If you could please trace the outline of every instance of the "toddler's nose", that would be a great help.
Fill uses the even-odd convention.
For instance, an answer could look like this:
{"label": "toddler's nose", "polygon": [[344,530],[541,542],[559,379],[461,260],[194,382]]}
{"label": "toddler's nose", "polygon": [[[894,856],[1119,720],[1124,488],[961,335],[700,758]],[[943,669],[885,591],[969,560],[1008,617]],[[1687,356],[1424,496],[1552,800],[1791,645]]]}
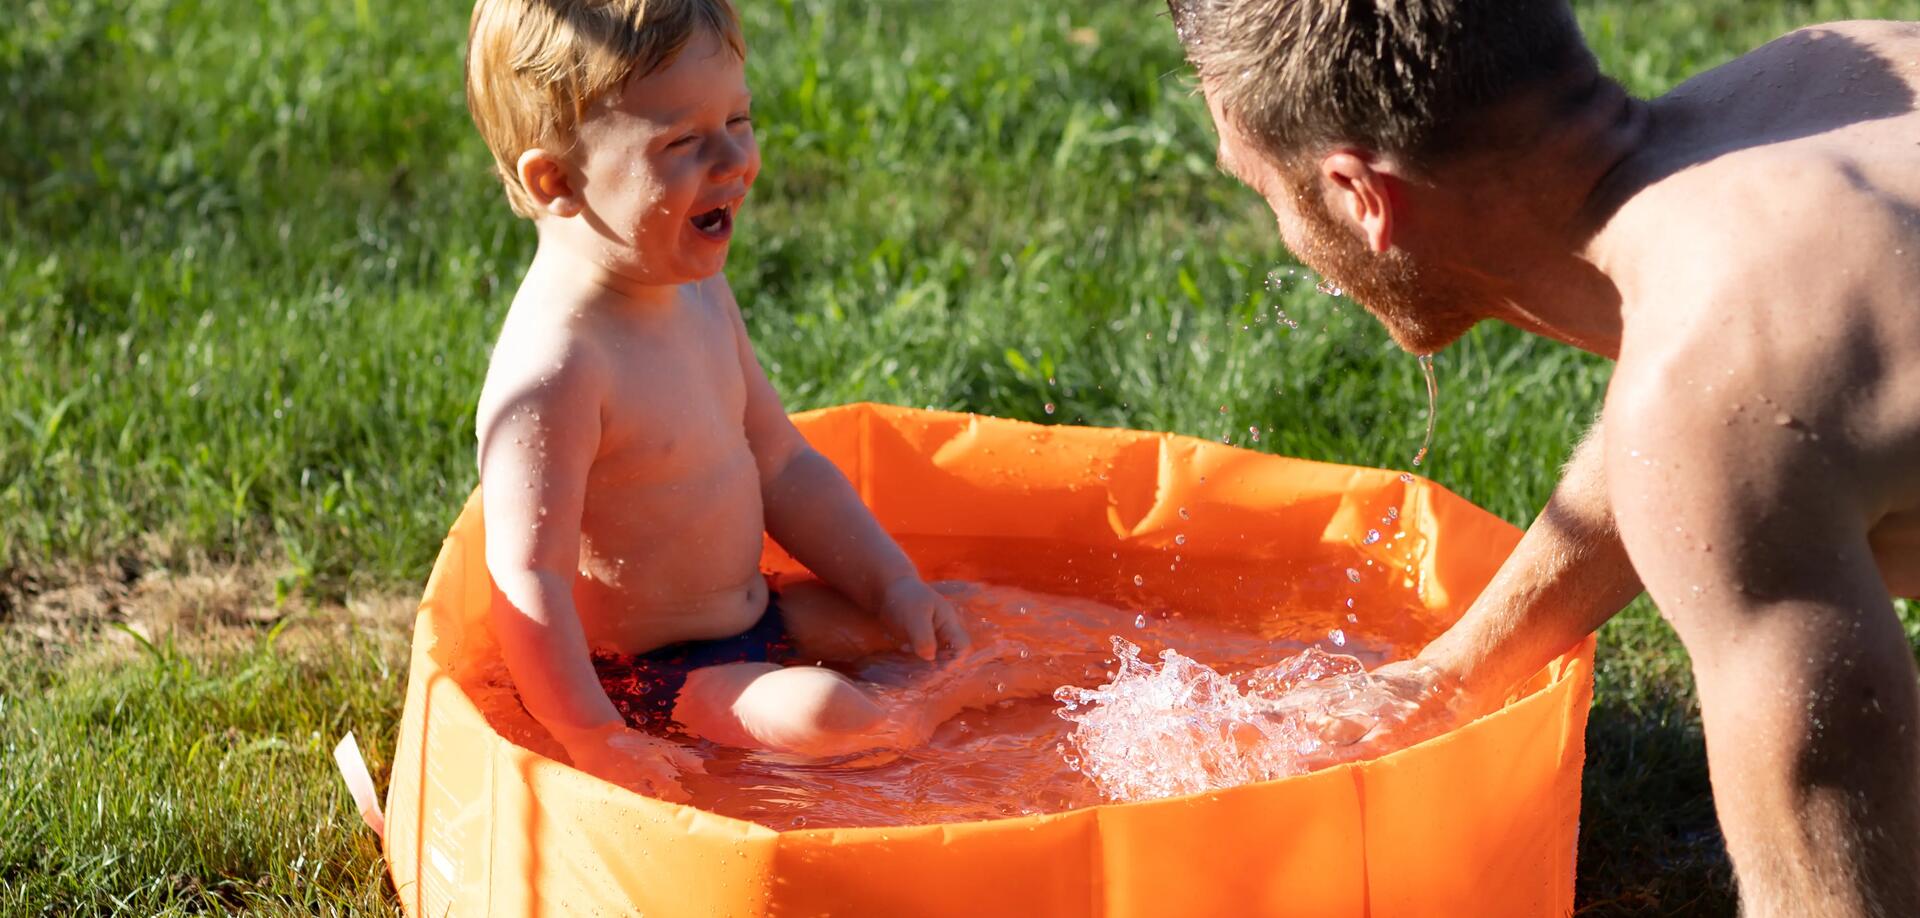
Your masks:
{"label": "toddler's nose", "polygon": [[744,176],[749,170],[757,157],[757,151],[751,140],[740,140],[732,138],[727,138],[717,145],[712,168],[712,176],[717,180],[730,180]]}

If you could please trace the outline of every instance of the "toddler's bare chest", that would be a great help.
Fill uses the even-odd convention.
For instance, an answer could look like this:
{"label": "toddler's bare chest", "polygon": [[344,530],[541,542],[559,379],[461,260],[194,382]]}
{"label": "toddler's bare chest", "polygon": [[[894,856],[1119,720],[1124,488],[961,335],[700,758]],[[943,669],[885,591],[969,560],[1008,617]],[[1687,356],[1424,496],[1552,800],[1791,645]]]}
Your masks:
{"label": "toddler's bare chest", "polygon": [[640,335],[613,348],[613,384],[602,414],[602,438],[593,474],[628,479],[656,479],[698,474],[744,450],[745,379],[732,329],[724,325],[717,329],[695,328],[698,334]]}

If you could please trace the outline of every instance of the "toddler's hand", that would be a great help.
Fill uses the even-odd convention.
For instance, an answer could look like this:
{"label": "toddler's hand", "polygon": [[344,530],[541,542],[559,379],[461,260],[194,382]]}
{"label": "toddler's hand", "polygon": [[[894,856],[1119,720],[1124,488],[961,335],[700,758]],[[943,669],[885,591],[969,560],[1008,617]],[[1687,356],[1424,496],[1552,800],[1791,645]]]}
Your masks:
{"label": "toddler's hand", "polygon": [[939,645],[956,654],[970,647],[971,641],[952,604],[918,577],[905,577],[890,584],[883,595],[880,616],[894,637],[903,641],[912,652],[928,661],[935,660]]}
{"label": "toddler's hand", "polygon": [[579,734],[563,742],[575,768],[640,793],[665,801],[686,803],[691,797],[677,779],[681,773],[704,773],[699,757],[678,744],[618,724]]}

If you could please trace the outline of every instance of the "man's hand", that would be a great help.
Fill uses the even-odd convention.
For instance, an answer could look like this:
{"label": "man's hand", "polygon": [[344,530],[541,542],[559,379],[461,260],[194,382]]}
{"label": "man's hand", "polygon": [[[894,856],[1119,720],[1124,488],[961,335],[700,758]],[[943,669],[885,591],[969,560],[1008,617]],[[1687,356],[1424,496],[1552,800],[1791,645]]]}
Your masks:
{"label": "man's hand", "polygon": [[1294,689],[1279,703],[1279,712],[1296,714],[1321,747],[1305,758],[1312,769],[1385,755],[1444,732],[1464,720],[1470,708],[1458,682],[1426,663],[1414,659],[1387,664],[1369,673],[1353,673],[1319,681]]}
{"label": "man's hand", "polygon": [[575,768],[645,795],[670,802],[685,803],[692,799],[679,781],[679,775],[686,773],[705,773],[700,760],[689,750],[669,740],[648,735],[620,724],[613,724],[561,739]]}
{"label": "man's hand", "polygon": [[891,634],[916,655],[928,661],[935,660],[938,647],[944,646],[954,655],[971,647],[971,640],[953,606],[947,599],[915,575],[892,581],[883,592],[878,613]]}

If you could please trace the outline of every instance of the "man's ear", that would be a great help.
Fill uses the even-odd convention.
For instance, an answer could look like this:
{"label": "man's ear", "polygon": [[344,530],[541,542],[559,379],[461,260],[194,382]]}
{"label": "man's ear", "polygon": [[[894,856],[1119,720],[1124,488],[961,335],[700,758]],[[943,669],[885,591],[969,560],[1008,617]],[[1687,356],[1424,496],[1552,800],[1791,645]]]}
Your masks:
{"label": "man's ear", "polygon": [[1327,154],[1320,163],[1321,177],[1334,189],[1336,213],[1343,213],[1358,226],[1369,249],[1376,253],[1384,253],[1393,246],[1396,216],[1393,184],[1395,177],[1376,168],[1377,158],[1363,150],[1343,149]]}
{"label": "man's ear", "polygon": [[564,161],[542,148],[531,148],[522,153],[517,162],[518,177],[538,209],[557,217],[567,218],[579,215],[581,208],[581,202],[569,179],[567,167]]}

